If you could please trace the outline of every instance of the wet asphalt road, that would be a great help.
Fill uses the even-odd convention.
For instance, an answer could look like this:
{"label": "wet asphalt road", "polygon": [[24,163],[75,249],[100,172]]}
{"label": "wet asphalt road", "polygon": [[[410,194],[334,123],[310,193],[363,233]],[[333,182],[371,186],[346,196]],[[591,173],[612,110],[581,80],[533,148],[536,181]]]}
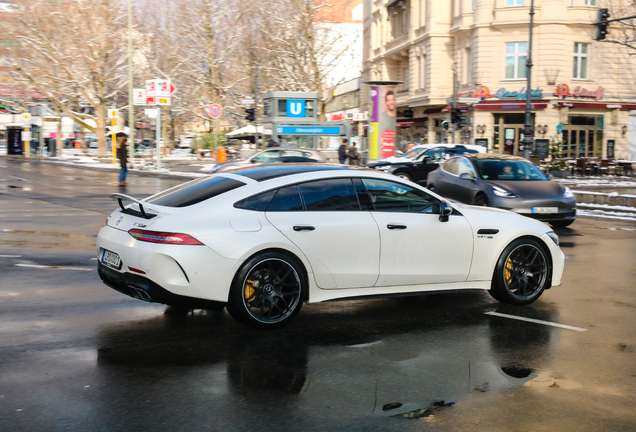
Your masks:
{"label": "wet asphalt road", "polygon": [[[305,305],[297,318],[283,329],[263,333],[238,324],[226,313],[198,311],[188,316],[164,315],[164,306],[135,301],[104,286],[95,272],[94,239],[107,214],[117,206],[106,196],[118,190],[116,174],[0,158],[0,431],[409,431],[636,431],[636,223],[579,218],[570,229],[558,230],[567,257],[563,285],[546,292],[535,304],[520,308],[501,305],[482,292]],[[181,181],[132,176],[126,192],[142,198]],[[579,327],[580,331],[489,315],[488,311]]]}

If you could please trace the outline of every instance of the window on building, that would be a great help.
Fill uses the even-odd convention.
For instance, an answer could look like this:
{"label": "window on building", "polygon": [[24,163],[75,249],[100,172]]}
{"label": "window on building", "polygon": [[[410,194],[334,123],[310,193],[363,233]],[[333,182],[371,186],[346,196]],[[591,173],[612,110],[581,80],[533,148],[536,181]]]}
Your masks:
{"label": "window on building", "polygon": [[589,51],[589,44],[585,43],[575,43],[574,48],[574,56],[573,79],[588,79]]}
{"label": "window on building", "polygon": [[471,48],[467,48],[465,49],[464,62],[464,72],[465,83],[467,84],[471,84],[472,82],[472,71],[473,67],[472,62],[472,55]]}
{"label": "window on building", "polygon": [[388,12],[390,17],[391,25],[391,35],[394,39],[402,36],[407,34],[408,30],[409,18],[408,9],[407,5],[401,4],[396,5],[396,6],[389,8]]}
{"label": "window on building", "polygon": [[595,0],[585,0],[585,6],[597,6],[597,1]]}
{"label": "window on building", "polygon": [[402,78],[404,82],[403,86],[403,90],[406,91],[409,89],[410,80],[409,71],[409,67],[408,60],[403,66],[402,74]]}
{"label": "window on building", "polygon": [[525,79],[527,76],[526,70],[527,50],[527,42],[513,42],[511,43],[506,43],[505,75],[505,79]]}
{"label": "window on building", "polygon": [[524,4],[524,0],[506,0],[506,5],[507,7],[516,6],[523,6]]}
{"label": "window on building", "polygon": [[425,16],[426,10],[426,4],[427,0],[419,0],[419,9],[418,13],[419,23],[419,27],[423,27],[425,25],[426,15]]}

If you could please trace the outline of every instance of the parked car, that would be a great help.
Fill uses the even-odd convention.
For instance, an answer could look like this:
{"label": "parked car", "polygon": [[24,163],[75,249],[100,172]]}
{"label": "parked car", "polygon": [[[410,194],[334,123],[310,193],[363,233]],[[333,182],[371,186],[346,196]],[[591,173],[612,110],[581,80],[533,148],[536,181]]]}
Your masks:
{"label": "parked car", "polygon": [[297,314],[303,304],[355,297],[418,295],[429,291],[476,289],[488,290],[496,300],[520,306],[534,301],[548,288],[560,284],[565,258],[558,245],[558,237],[543,223],[498,210],[454,204],[416,184],[382,172],[339,165],[314,163],[260,166],[214,175],[191,181],[142,200],[118,193],[110,195],[121,206],[108,217],[97,238],[98,273],[106,285],[134,298],[189,308],[226,309],[239,321],[267,329],[285,324]]}
{"label": "parked car", "polygon": [[258,152],[244,160],[236,160],[217,164],[212,171],[214,173],[224,172],[237,169],[261,164],[271,159],[294,156],[295,157],[307,157],[322,162],[327,162],[318,149],[303,148],[273,147]]}
{"label": "parked car", "polygon": [[180,148],[191,148],[191,147],[194,137],[193,135],[184,135],[180,140],[178,144],[179,149]]}
{"label": "parked car", "polygon": [[515,212],[525,216],[547,222],[558,227],[566,227],[573,223],[576,217],[576,199],[570,189],[550,180],[534,165],[525,159],[516,156],[487,154],[466,154],[446,160],[439,169],[430,174],[427,183],[428,188],[447,198],[469,204],[495,207]]}
{"label": "parked car", "polygon": [[285,163],[325,163],[319,160],[307,157],[295,156],[284,156],[278,158],[270,159],[262,163],[262,165],[267,165]]}
{"label": "parked car", "polygon": [[481,151],[485,151],[485,148],[478,146],[469,146],[454,144],[449,144],[445,145],[439,145],[417,149],[411,149],[419,151],[416,156],[410,159],[397,158],[392,160],[387,160],[370,163],[367,167],[372,168],[393,174],[399,177],[416,182],[416,183],[425,184],[429,173],[438,168],[440,162],[451,156],[467,153],[477,153]]}

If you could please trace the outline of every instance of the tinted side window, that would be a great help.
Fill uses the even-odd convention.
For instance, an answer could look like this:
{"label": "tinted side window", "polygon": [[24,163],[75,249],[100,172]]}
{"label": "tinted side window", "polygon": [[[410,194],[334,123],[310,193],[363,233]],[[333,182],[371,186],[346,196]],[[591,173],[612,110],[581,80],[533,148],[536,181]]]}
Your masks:
{"label": "tinted side window", "polygon": [[440,210],[440,201],[423,191],[405,185],[384,180],[368,179],[363,179],[364,186],[365,185],[375,210],[380,211],[400,212],[429,213],[438,214]]}
{"label": "tinted side window", "polygon": [[255,211],[265,211],[269,205],[277,191],[275,190],[270,191],[249,197],[235,203],[234,206],[236,208]]}
{"label": "tinted side window", "polygon": [[457,175],[468,174],[469,174],[471,178],[475,178],[474,171],[472,165],[469,161],[464,158],[457,158],[456,167]]}
{"label": "tinted side window", "polygon": [[341,179],[332,179],[316,181],[301,184],[299,186],[305,206],[306,210],[311,211],[346,211],[361,210],[351,179],[345,178]]}
{"label": "tinted side window", "polygon": [[218,176],[204,178],[187,183],[158,195],[147,201],[157,205],[172,207],[184,207],[196,204],[226,192],[245,185],[245,183],[236,180]]}
{"label": "tinted side window", "polygon": [[293,185],[278,190],[267,209],[267,211],[302,211],[303,207],[297,186]]}

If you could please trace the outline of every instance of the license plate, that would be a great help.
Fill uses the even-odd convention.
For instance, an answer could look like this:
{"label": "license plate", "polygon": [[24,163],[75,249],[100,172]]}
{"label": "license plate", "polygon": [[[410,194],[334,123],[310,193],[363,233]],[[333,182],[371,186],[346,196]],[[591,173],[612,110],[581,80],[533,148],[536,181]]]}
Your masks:
{"label": "license plate", "polygon": [[533,207],[532,209],[532,213],[543,214],[551,214],[558,213],[558,207]]}
{"label": "license plate", "polygon": [[121,260],[118,254],[115,253],[107,250],[104,250],[102,258],[102,263],[108,266],[116,269],[120,269],[121,267]]}

